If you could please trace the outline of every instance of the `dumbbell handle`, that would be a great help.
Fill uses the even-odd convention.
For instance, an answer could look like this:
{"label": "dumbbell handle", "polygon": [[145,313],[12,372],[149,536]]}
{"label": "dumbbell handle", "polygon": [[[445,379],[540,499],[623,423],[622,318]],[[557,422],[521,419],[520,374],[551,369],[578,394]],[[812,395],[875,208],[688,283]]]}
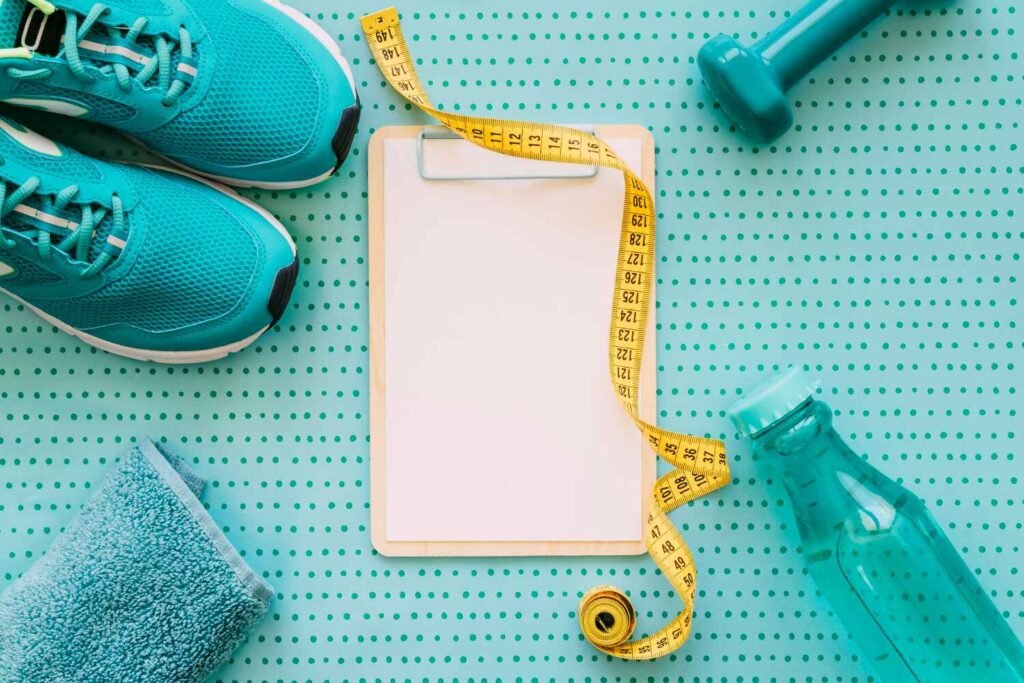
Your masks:
{"label": "dumbbell handle", "polygon": [[768,64],[779,80],[779,84],[784,91],[791,87],[894,4],[897,0],[812,0],[773,31],[752,46]]}

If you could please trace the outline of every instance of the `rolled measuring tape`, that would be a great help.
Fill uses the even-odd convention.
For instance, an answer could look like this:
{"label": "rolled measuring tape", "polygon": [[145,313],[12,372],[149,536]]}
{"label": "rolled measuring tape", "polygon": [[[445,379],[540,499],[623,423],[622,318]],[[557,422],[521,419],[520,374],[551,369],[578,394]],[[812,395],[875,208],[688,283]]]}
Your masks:
{"label": "rolled measuring tape", "polygon": [[639,383],[650,302],[652,297],[656,215],[653,197],[641,179],[601,140],[585,132],[562,126],[465,116],[436,110],[420,81],[402,32],[397,9],[390,8],[362,17],[362,27],[373,56],[384,78],[401,96],[468,141],[493,152],[526,159],[599,166],[621,171],[624,178],[624,201],[609,338],[609,364],[613,389],[626,412],[657,454],[675,468],[658,480],[653,491],[654,503],[646,521],[645,542],[650,555],[684,603],[679,615],[659,630],[643,638],[631,640],[637,624],[636,611],[624,591],[604,585],[584,594],[578,609],[582,633],[591,644],[610,655],[631,660],[651,659],[669,654],[679,648],[690,635],[696,590],[696,570],[691,552],[666,513],[726,485],[732,480],[723,442],[719,440],[670,432],[642,420],[639,409]]}

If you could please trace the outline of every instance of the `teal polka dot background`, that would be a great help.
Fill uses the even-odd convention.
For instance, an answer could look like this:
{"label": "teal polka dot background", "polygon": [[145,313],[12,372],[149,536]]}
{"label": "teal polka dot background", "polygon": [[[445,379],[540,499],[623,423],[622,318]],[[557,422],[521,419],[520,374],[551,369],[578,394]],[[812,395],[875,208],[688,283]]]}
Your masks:
{"label": "teal polka dot background", "polygon": [[[308,191],[247,193],[283,219],[299,245],[302,267],[293,301],[280,326],[244,353],[211,365],[185,368],[139,364],[97,352],[54,330],[7,299],[0,305],[0,586],[6,586],[42,555],[117,456],[144,434],[167,440],[212,481],[205,503],[248,560],[278,591],[271,614],[214,681],[499,681],[862,682],[874,680],[860,654],[807,575],[781,485],[759,470],[725,419],[725,406],[774,368],[797,363],[819,378],[850,446],[922,496],[1017,633],[1024,636],[1024,500],[1021,459],[1021,256],[1024,252],[1023,11],[1013,2],[975,0],[902,3],[790,92],[798,125],[774,145],[754,145],[736,135],[702,89],[693,58],[703,41],[722,30],[750,42],[780,22],[786,12],[752,0],[731,0],[699,6],[667,1],[560,3],[521,0],[512,10],[453,0],[403,4],[405,32],[431,96],[448,110],[558,122],[646,124],[656,137],[659,231],[657,356],[660,419],[663,426],[724,437],[733,456],[734,485],[673,514],[696,553],[701,573],[694,637],[678,654],[650,664],[612,661],[580,640],[575,618],[577,599],[592,584],[613,582],[632,591],[644,630],[660,626],[680,605],[647,558],[385,559],[373,553],[369,536],[368,304],[366,142],[379,126],[427,122],[385,86],[362,41],[358,16],[381,7],[363,0],[342,7],[322,0],[296,2],[341,42],[361,86],[364,115],[352,154],[337,177]],[[115,136],[50,118],[32,123],[96,155],[133,160],[144,156]]]}

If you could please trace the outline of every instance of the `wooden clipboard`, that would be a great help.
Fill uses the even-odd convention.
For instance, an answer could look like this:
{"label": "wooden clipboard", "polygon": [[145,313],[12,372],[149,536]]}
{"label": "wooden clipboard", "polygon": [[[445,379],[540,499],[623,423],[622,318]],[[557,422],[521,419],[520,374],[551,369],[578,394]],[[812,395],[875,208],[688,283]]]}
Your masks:
{"label": "wooden clipboard", "polygon": [[[419,126],[383,127],[373,135],[369,144],[369,213],[371,398],[371,510],[373,547],[385,556],[487,556],[632,555],[645,553],[642,527],[651,503],[656,471],[655,456],[632,425],[618,403],[607,375],[607,312],[612,292],[619,224],[621,220],[621,174],[607,169],[599,170],[604,177],[599,178],[597,169],[567,165],[518,160],[481,150],[464,141],[454,140],[441,129],[425,129]],[[389,350],[394,364],[407,368],[408,375],[413,376],[431,370],[424,365],[409,364],[409,351],[394,350],[412,335],[426,341],[445,334],[452,324],[444,319],[442,330],[421,329],[423,321],[417,319],[418,327],[410,329],[404,320],[386,320],[388,310],[397,316],[400,308],[392,300],[390,308],[387,296],[399,297],[392,289],[400,291],[404,301],[433,285],[438,272],[447,272],[448,266],[442,262],[450,256],[454,263],[465,262],[465,256],[446,249],[429,253],[436,243],[424,236],[436,234],[437,239],[443,239],[448,223],[440,207],[433,205],[438,195],[453,196],[455,191],[462,193],[493,193],[494,208],[528,205],[534,197],[551,198],[550,183],[570,183],[572,189],[564,194],[583,198],[582,205],[593,204],[594,194],[579,194],[587,190],[587,183],[596,183],[592,191],[602,193],[597,199],[613,207],[607,218],[613,229],[604,229],[599,237],[581,233],[580,240],[598,239],[607,247],[608,258],[592,268],[579,271],[592,278],[594,268],[602,268],[599,290],[604,314],[598,313],[586,317],[586,327],[591,327],[595,315],[604,331],[598,338],[604,347],[603,360],[597,360],[594,372],[603,374],[604,380],[600,388],[587,392],[583,398],[588,401],[600,391],[599,411],[605,422],[622,419],[636,438],[631,446],[622,451],[629,460],[616,460],[616,455],[601,448],[601,434],[594,435],[592,431],[606,428],[601,424],[594,424],[592,429],[576,433],[596,440],[601,456],[609,459],[609,466],[628,471],[620,480],[633,483],[621,490],[621,495],[635,502],[635,515],[631,504],[620,501],[636,532],[624,536],[619,530],[621,514],[604,520],[601,533],[607,526],[609,538],[598,538],[600,532],[586,528],[592,514],[599,518],[606,511],[610,516],[614,511],[592,507],[606,505],[600,500],[591,500],[574,489],[567,494],[575,497],[572,505],[555,520],[553,514],[551,527],[564,522],[565,530],[552,530],[553,538],[543,538],[546,529],[532,527],[542,520],[522,520],[527,508],[509,505],[488,506],[486,500],[469,496],[476,504],[466,503],[466,509],[441,517],[438,511],[438,520],[452,520],[451,514],[484,516],[488,529],[496,529],[495,538],[489,540],[476,528],[439,529],[432,534],[426,517],[435,512],[434,504],[453,505],[450,494],[422,498],[412,510],[398,508],[394,500],[389,502],[389,495],[400,499],[402,505],[409,505],[419,490],[407,482],[402,487],[393,479],[389,482],[389,462],[393,477],[402,477],[406,471],[415,469],[423,487],[442,489],[452,481],[445,473],[438,473],[436,480],[428,480],[435,470],[424,465],[436,456],[451,464],[451,448],[469,448],[458,434],[452,433],[448,444],[417,442],[415,447],[405,445],[399,453],[389,453],[389,442],[406,442],[409,438],[403,425],[388,422],[389,386],[396,387],[404,378],[387,375]],[[615,140],[639,152],[639,171],[649,187],[654,188],[654,143],[650,133],[644,127],[628,125],[596,126],[594,132],[614,146]],[[646,420],[654,422],[656,413],[655,386],[654,309],[652,305],[647,357],[642,368],[641,412]],[[491,459],[484,448],[474,459],[460,461],[474,470],[480,477],[509,477],[509,463]],[[420,420],[420,415],[408,409],[408,401],[395,399],[397,393],[413,391],[404,386],[401,391],[393,389],[391,404],[392,411],[406,416],[405,422],[410,425]],[[428,388],[421,395],[423,410],[435,410],[442,416],[441,423],[452,416],[434,404],[443,402],[444,398],[435,399]],[[472,327],[492,309],[478,305],[475,311],[462,312],[461,325]],[[524,506],[538,503],[556,509],[567,502],[550,496],[546,501],[530,501],[529,491],[524,491]],[[416,282],[422,283],[421,287],[412,286],[401,278],[417,267],[424,271]],[[480,230],[461,236],[473,240],[482,239],[495,226],[481,225]],[[495,248],[504,253],[513,252],[522,246],[495,239]],[[528,429],[531,420],[527,418],[516,424],[507,424],[511,434],[519,434],[513,430]],[[545,457],[545,462],[564,465],[557,448]],[[618,477],[610,483],[602,476],[596,490],[605,491],[618,484]],[[390,263],[387,258],[402,250],[415,254]],[[525,278],[536,272],[530,263],[522,263],[521,272]],[[548,377],[549,387],[559,392],[559,377]],[[402,242],[397,246],[386,243],[389,236],[402,235]],[[418,306],[410,306],[402,315],[416,318]],[[388,339],[388,331],[398,329],[403,331],[401,338]],[[523,529],[501,529],[502,522],[523,525]],[[619,432],[617,424],[609,441],[626,438]],[[418,215],[421,225],[408,226],[412,219],[402,217]],[[612,193],[618,191],[618,199],[608,202],[609,187]],[[394,531],[399,525],[412,526],[415,530]],[[559,336],[558,341],[564,345],[565,338],[573,336],[571,332]],[[492,262],[499,271],[502,259],[496,256]],[[482,274],[482,283],[491,282],[488,271]],[[410,150],[416,151],[414,176]],[[460,204],[450,208],[454,211],[469,210]],[[472,523],[485,524],[480,520],[464,520],[472,528]],[[551,231],[559,230],[558,222],[552,220]],[[570,353],[561,355],[564,363],[573,357]],[[543,479],[543,486],[554,487],[554,482]],[[537,514],[537,506],[528,507],[529,514]],[[421,203],[423,212],[415,213],[417,202]],[[509,204],[510,193],[516,197],[515,204]],[[593,472],[584,465],[576,471]],[[414,491],[412,495],[400,495],[395,492]],[[604,462],[595,460],[593,467],[601,467]],[[461,490],[476,489],[474,485],[465,485]],[[424,258],[439,261],[424,265]],[[593,346],[588,334],[587,345],[592,352]],[[486,241],[474,244],[476,252]],[[577,535],[588,538],[573,538],[573,532],[578,529]],[[536,477],[546,476],[546,472],[537,471]],[[572,405],[563,405],[568,415]],[[517,384],[513,376],[506,384]],[[431,305],[432,300],[424,300],[423,306]],[[389,510],[394,517],[389,527]],[[607,413],[605,400],[613,412]],[[475,373],[475,369],[467,368],[466,373]],[[448,402],[459,402],[457,395]],[[545,413],[536,420],[544,421]],[[430,422],[423,428],[429,432]],[[538,212],[544,207],[532,207]],[[389,439],[389,427],[394,430]]]}

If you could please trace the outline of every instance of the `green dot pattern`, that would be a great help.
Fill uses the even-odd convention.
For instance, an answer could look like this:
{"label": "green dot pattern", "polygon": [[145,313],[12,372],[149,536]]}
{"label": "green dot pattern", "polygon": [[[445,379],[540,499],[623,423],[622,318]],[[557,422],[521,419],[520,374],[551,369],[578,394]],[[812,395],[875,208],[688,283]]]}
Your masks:
{"label": "green dot pattern", "polygon": [[[862,683],[876,678],[808,576],[781,484],[758,470],[725,418],[726,405],[771,370],[796,363],[818,378],[849,445],[922,496],[1017,633],[1024,636],[1021,456],[1021,257],[1024,252],[1024,157],[1021,147],[1024,12],[1010,0],[901,3],[792,90],[796,127],[774,145],[756,145],[736,135],[702,88],[693,58],[704,41],[722,31],[749,43],[778,24],[797,3],[776,10],[754,0],[705,4],[706,10],[666,1],[559,3],[523,0],[501,10],[453,0],[404,4],[403,25],[426,87],[445,110],[556,122],[645,124],[656,137],[659,228],[657,357],[660,422],[667,427],[726,438],[734,465],[734,485],[673,514],[695,552],[701,574],[694,637],[678,654],[643,665],[612,660],[580,640],[575,610],[579,596],[596,583],[616,583],[632,592],[643,631],[660,627],[680,603],[647,558],[387,559],[375,555],[369,539],[368,298],[366,143],[376,127],[428,122],[386,87],[363,43],[358,17],[381,6],[360,0],[341,10],[325,0],[299,0],[296,4],[338,38],[360,85],[365,112],[351,156],[337,177],[318,187],[292,192],[247,192],[284,221],[298,243],[302,266],[293,300],[280,326],[242,354],[202,367],[164,367],[121,360],[81,345],[4,298],[0,308],[0,589],[40,558],[116,457],[145,434],[166,440],[212,481],[205,503],[247,559],[278,590],[271,615],[213,680],[228,682],[441,681],[486,682],[617,681]],[[32,114],[32,125],[107,159],[141,160],[145,156],[114,135]]]}

